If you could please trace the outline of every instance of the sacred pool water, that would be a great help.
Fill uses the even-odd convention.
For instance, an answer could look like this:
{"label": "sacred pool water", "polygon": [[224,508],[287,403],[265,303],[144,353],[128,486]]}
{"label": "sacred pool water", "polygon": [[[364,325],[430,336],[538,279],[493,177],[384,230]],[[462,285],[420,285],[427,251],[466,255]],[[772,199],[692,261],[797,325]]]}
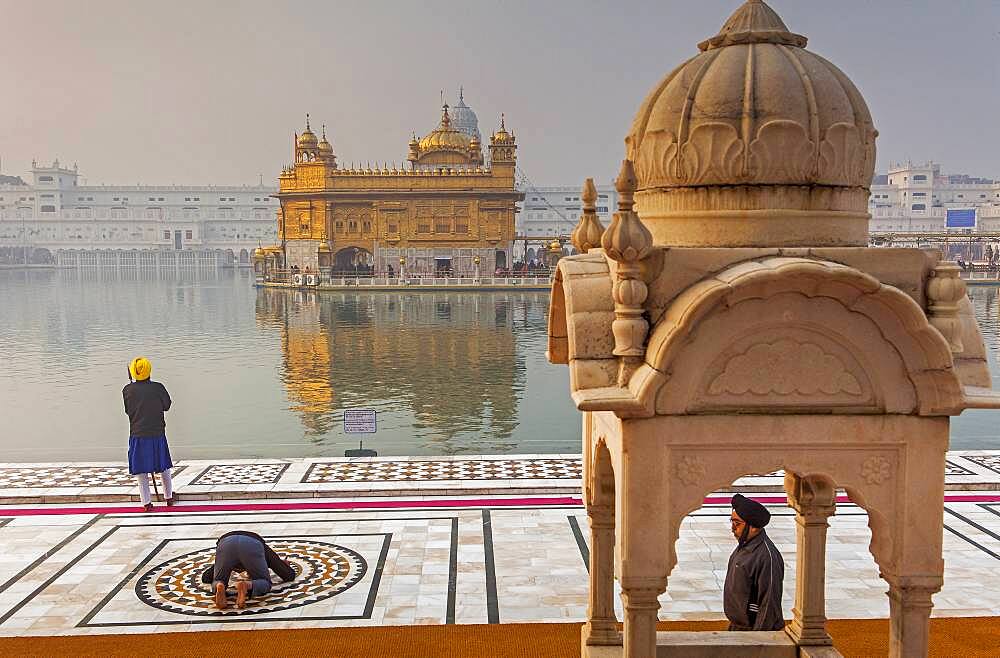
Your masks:
{"label": "sacred pool water", "polygon": [[[344,433],[343,410],[353,408],[376,409],[379,430],[364,441],[381,455],[579,453],[580,419],[569,398],[568,370],[545,361],[548,292],[495,292],[309,293],[254,289],[247,271],[171,273],[51,270],[0,272],[0,462],[103,461],[125,459],[128,427],[120,398],[128,359],[141,353],[153,361],[153,378],[166,384],[175,404],[167,416],[167,432],[175,458],[342,456],[345,449],[358,446],[358,435]],[[969,411],[953,422],[951,449],[1000,449],[1000,430],[985,412]],[[973,287],[970,292],[986,343],[994,379],[998,373],[998,288]]]}

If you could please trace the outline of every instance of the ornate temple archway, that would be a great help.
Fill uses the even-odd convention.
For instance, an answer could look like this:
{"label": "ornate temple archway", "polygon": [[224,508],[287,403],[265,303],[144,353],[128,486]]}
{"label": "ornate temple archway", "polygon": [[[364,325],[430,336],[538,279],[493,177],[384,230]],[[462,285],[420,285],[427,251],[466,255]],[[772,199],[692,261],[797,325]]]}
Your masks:
{"label": "ornate temple archway", "polygon": [[363,247],[349,246],[339,250],[334,254],[333,263],[333,268],[336,273],[353,273],[361,271],[374,265],[374,258],[371,252]]}

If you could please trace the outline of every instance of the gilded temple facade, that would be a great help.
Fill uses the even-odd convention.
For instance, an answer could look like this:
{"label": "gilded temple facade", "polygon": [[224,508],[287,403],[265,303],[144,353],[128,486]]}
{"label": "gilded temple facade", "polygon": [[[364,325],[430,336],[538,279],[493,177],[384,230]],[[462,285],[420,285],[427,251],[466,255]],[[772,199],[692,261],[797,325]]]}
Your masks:
{"label": "gilded temple facade", "polygon": [[[264,250],[282,258],[286,266],[308,271],[371,268],[380,273],[409,274],[451,272],[472,273],[480,269],[485,274],[511,263],[516,204],[524,195],[515,189],[516,137],[506,130],[502,117],[500,128],[490,136],[488,164],[476,129],[454,123],[446,103],[438,126],[419,140],[415,135],[408,145],[408,164],[341,168],[323,128],[321,139],[311,131],[307,117],[306,130],[294,138],[294,163],[283,170],[279,178],[278,246]],[[472,114],[462,99],[458,108],[463,119]]]}

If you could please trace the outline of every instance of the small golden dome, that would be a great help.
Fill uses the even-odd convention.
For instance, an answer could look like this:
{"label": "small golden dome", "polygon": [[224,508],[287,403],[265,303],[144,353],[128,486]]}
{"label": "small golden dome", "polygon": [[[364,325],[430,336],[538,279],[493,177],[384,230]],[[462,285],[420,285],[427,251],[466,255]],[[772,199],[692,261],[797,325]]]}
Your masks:
{"label": "small golden dome", "polygon": [[322,128],[322,138],[318,145],[318,149],[321,155],[328,156],[333,156],[333,149],[332,145],[328,140],[326,136],[325,129],[325,124]]}
{"label": "small golden dome", "polygon": [[505,128],[505,118],[503,112],[501,115],[501,124],[500,129],[493,134],[491,141],[494,144],[512,144],[514,140],[514,137],[512,133],[508,133]]}
{"label": "small golden dome", "polygon": [[315,134],[311,130],[309,122],[309,115],[306,113],[306,130],[298,137],[297,144],[299,148],[314,148],[317,146],[318,140]]}
{"label": "small golden dome", "polygon": [[316,135],[308,129],[298,137],[297,143],[300,148],[315,148],[318,141]]}
{"label": "small golden dome", "polygon": [[441,122],[436,129],[419,140],[419,148],[421,152],[446,150],[467,152],[470,148],[472,138],[465,133],[452,127],[447,104],[444,104]]}

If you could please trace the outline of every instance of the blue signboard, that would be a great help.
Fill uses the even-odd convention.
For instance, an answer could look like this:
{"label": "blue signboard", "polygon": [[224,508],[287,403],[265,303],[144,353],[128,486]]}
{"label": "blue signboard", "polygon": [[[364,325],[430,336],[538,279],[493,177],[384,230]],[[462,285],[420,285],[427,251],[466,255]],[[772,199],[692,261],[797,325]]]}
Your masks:
{"label": "blue signboard", "polygon": [[976,228],[976,208],[969,208],[967,209],[947,209],[946,214],[946,228]]}

